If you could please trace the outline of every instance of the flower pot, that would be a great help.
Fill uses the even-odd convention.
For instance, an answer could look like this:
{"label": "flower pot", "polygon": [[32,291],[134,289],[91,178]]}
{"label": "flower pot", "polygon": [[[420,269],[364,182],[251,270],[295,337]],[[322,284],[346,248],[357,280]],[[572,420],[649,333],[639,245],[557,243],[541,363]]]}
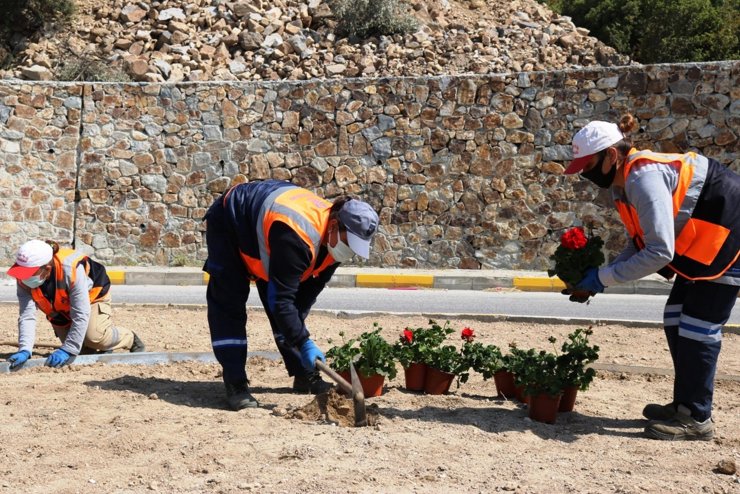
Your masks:
{"label": "flower pot", "polygon": [[566,386],[563,390],[563,392],[558,411],[561,412],[572,412],[574,408],[576,397],[578,390],[578,386]]}
{"label": "flower pot", "polygon": [[515,390],[514,388],[515,393],[514,394],[517,400],[522,403],[528,404],[530,401],[530,396],[525,394],[524,391],[525,387],[521,385],[519,386],[515,386]]}
{"label": "flower pot", "polygon": [[514,374],[508,371],[504,370],[500,370],[494,374],[494,381],[497,389],[498,395],[507,398],[513,398],[515,394]]}
{"label": "flower pot", "polygon": [[528,416],[533,420],[550,424],[555,423],[560,401],[562,395],[560,394],[554,396],[546,394],[539,394],[530,396],[530,401],[528,407]]}
{"label": "flower pot", "polygon": [[424,391],[428,394],[435,395],[439,395],[447,393],[456,375],[437,370],[431,367],[427,367],[424,385]]}
{"label": "flower pot", "polygon": [[[364,396],[367,398],[381,396],[383,388],[385,376],[381,375],[365,376],[358,372],[358,377],[362,386]],[[349,371],[343,371],[338,373],[351,384],[351,375]]]}
{"label": "flower pot", "polygon": [[422,363],[411,363],[408,368],[404,367],[405,379],[405,385],[407,390],[416,391],[420,391],[424,390],[425,376],[426,376],[427,368],[426,364]]}

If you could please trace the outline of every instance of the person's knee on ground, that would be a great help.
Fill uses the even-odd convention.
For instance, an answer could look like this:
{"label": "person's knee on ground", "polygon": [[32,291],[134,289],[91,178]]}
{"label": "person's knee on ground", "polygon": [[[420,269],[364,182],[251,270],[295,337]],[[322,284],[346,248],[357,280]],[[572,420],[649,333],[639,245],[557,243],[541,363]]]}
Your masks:
{"label": "person's knee on ground", "polygon": [[145,344],[137,334],[125,328],[119,328],[111,326],[103,332],[99,331],[92,331],[88,330],[83,343],[83,347],[100,352],[112,352],[116,350],[126,350],[133,353],[145,351]]}

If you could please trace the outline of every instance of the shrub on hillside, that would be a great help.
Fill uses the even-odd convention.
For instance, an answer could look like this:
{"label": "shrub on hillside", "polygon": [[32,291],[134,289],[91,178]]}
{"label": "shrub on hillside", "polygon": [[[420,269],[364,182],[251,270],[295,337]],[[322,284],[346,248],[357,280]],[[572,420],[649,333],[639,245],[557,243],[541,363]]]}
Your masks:
{"label": "shrub on hillside", "polygon": [[376,35],[385,35],[402,34],[415,31],[418,26],[418,22],[409,11],[408,6],[403,0],[334,0],[329,4],[337,20],[337,31],[339,35],[356,37],[362,39]]}
{"label": "shrub on hillside", "polygon": [[2,0],[3,8],[3,14],[0,18],[0,22],[5,28],[36,29],[49,21],[60,21],[64,22],[69,20],[75,12],[75,5],[74,0]]}
{"label": "shrub on hillside", "polygon": [[56,71],[57,80],[62,81],[112,82],[130,82],[131,78],[124,72],[108,65],[104,62],[85,57],[67,58],[61,61]]}
{"label": "shrub on hillside", "polygon": [[554,10],[571,17],[576,25],[589,29],[594,37],[641,63],[658,63],[723,60],[740,58],[740,0],[544,0]]}

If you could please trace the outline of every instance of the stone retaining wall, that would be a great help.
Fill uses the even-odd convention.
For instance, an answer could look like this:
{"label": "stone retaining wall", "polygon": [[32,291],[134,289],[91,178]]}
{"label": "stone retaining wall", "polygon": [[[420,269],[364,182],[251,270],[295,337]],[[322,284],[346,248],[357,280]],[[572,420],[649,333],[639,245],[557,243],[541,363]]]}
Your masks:
{"label": "stone retaining wall", "polygon": [[0,91],[0,262],[11,263],[17,246],[28,238],[53,238],[87,252],[109,265],[196,265],[206,257],[202,219],[210,203],[232,183],[271,178],[290,180],[329,198],[344,194],[358,195],[378,209],[382,224],[368,265],[399,267],[546,269],[562,229],[584,223],[604,237],[609,254],[617,253],[623,244],[622,229],[604,194],[585,182],[561,175],[573,133],[592,119],[616,120],[623,111],[630,111],[640,119],[643,131],[635,136],[637,146],[668,152],[695,149],[740,171],[740,61],[698,64],[642,66],[462,77],[361,79],[297,82],[144,84],[3,82]]}

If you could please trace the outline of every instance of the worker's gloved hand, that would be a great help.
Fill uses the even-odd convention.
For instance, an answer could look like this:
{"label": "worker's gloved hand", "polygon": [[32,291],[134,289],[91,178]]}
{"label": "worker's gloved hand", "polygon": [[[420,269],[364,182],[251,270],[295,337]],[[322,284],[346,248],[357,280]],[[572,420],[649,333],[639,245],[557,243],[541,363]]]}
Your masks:
{"label": "worker's gloved hand", "polygon": [[70,354],[65,351],[61,349],[57,349],[48,357],[45,363],[46,366],[55,367],[59,367],[65,364],[70,358]]}
{"label": "worker's gloved hand", "polygon": [[315,368],[315,360],[319,359],[326,363],[326,360],[324,354],[311,339],[307,339],[300,347],[301,360],[304,367],[313,371]]}
{"label": "worker's gloved hand", "polygon": [[561,294],[565,295],[569,295],[569,299],[571,302],[584,303],[588,303],[591,295],[591,293],[583,290],[574,289],[570,289],[566,288],[561,291]]}
{"label": "worker's gloved hand", "polygon": [[26,350],[22,350],[12,355],[7,359],[10,363],[10,368],[12,369],[18,367],[22,365],[30,358],[31,354]]}
{"label": "worker's gloved hand", "polygon": [[577,289],[583,290],[594,293],[601,293],[604,291],[605,287],[600,280],[598,276],[598,268],[590,268],[586,273],[584,277],[576,286]]}

